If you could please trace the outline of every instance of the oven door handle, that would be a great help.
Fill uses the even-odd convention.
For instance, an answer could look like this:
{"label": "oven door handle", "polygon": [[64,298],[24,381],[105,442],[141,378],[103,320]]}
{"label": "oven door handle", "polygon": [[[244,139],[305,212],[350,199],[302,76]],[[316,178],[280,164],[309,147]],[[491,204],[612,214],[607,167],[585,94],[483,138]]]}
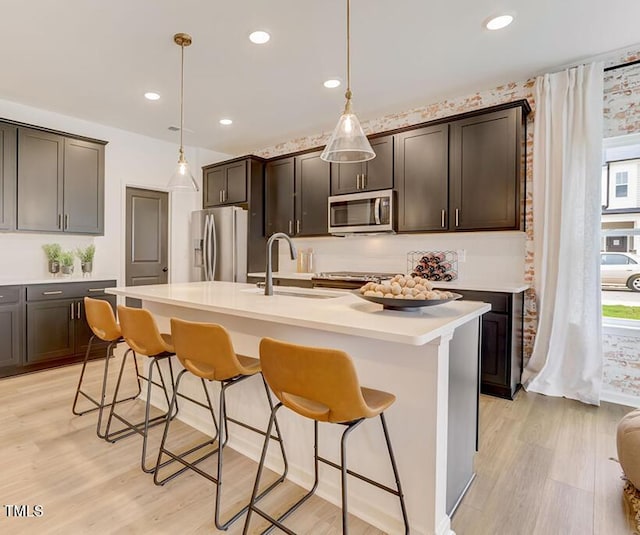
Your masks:
{"label": "oven door handle", "polygon": [[381,222],[381,217],[380,213],[381,207],[381,199],[382,198],[378,197],[375,199],[374,208],[374,212],[375,224],[380,226]]}

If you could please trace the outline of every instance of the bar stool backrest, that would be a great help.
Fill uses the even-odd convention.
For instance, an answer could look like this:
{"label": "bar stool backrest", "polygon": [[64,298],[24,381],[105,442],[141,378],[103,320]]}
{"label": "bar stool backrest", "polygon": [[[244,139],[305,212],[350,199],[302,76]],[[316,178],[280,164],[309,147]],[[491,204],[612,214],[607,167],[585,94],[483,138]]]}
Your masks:
{"label": "bar stool backrest", "polygon": [[149,356],[155,356],[172,350],[167,345],[160,333],[153,317],[148,310],[141,308],[134,308],[118,305],[118,313],[122,335],[129,346],[138,354]]}
{"label": "bar stool backrest", "polygon": [[171,318],[171,325],[172,339],[176,354],[183,366],[196,376],[211,380],[222,381],[244,374],[245,372],[235,353],[231,339],[226,329],[217,324],[192,322]]}
{"label": "bar stool backrest", "polygon": [[353,362],[348,354],[339,350],[311,347],[283,342],[268,338],[263,338],[260,344],[260,357],[263,375],[275,395],[285,406],[302,415],[315,420],[335,423],[348,422],[378,414],[370,410],[364,399]]}
{"label": "bar stool backrest", "polygon": [[85,297],[84,300],[85,313],[88,324],[95,336],[104,341],[115,341],[121,337],[121,331],[116,319],[112,308],[109,302],[104,300],[96,299]]}

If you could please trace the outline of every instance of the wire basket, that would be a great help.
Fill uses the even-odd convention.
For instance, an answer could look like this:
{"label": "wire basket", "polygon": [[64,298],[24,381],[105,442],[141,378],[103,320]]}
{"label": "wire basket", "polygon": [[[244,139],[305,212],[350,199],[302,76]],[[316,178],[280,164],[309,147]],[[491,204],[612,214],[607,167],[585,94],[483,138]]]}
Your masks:
{"label": "wire basket", "polygon": [[415,276],[419,276],[427,280],[441,282],[448,282],[457,280],[458,276],[458,261],[457,252],[453,251],[411,251],[407,253],[407,273]]}

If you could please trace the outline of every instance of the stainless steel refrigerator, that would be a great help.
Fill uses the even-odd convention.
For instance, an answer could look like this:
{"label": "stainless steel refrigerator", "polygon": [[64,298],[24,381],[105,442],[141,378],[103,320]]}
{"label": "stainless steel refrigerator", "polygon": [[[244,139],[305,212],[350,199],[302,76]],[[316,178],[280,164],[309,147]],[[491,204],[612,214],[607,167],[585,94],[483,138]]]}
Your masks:
{"label": "stainless steel refrigerator", "polygon": [[219,281],[246,282],[247,268],[247,211],[239,207],[228,206],[192,212],[191,223],[191,241],[192,245],[191,264],[191,281]]}

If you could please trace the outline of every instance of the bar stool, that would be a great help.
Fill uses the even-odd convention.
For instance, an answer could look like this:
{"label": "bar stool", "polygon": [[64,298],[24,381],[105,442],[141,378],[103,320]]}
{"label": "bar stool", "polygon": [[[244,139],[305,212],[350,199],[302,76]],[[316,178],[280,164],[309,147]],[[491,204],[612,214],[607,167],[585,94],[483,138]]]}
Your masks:
{"label": "bar stool", "polygon": [[[190,322],[172,318],[171,323],[172,338],[177,356],[184,368],[178,375],[170,409],[174,408],[178,395],[210,410],[216,431],[216,435],[213,439],[181,453],[172,452],[165,447],[170,427],[170,419],[166,422],[153,481],[158,485],[162,485],[188,469],[194,470],[198,474],[215,483],[216,490],[214,520],[217,529],[225,530],[247,510],[249,504],[242,507],[223,523],[220,519],[220,509],[223,474],[223,453],[229,437],[228,421],[265,436],[265,443],[274,440],[279,443],[284,463],[283,473],[261,493],[253,497],[255,502],[286,478],[288,465],[277,420],[273,416],[268,433],[227,415],[225,395],[227,389],[244,381],[261,372],[260,360],[235,353],[231,339],[227,331],[221,325],[204,323]],[[180,380],[188,372],[199,378],[205,393],[207,405],[179,393]],[[205,381],[218,381],[221,385],[218,416],[220,422],[218,426]],[[208,474],[196,466],[199,462],[217,453],[217,471],[215,476]],[[212,451],[192,462],[185,461],[185,457],[208,444],[212,444],[217,438],[218,446]],[[163,479],[159,479],[160,468],[176,461],[185,466]],[[273,411],[273,403],[269,389],[262,378],[269,407]],[[271,435],[271,428],[275,425],[277,435]],[[168,461],[162,462],[163,453],[169,457]]]}
{"label": "bar stool", "polygon": [[[114,394],[114,400],[117,399],[123,373],[129,353],[133,353],[134,361],[137,355],[148,356],[151,360],[148,376],[138,374],[139,378],[147,381],[147,391],[144,421],[134,424],[115,411],[115,403],[111,404],[105,435],[105,441],[114,442],[137,433],[143,437],[141,468],[146,473],[152,473],[155,469],[155,465],[148,468],[146,464],[146,455],[149,429],[174,417],[178,410],[177,403],[175,407],[175,413],[172,414],[170,408],[163,414],[150,419],[152,384],[162,389],[168,407],[170,407],[170,394],[159,363],[166,359],[169,365],[172,391],[174,387],[174,376],[171,358],[175,353],[172,345],[171,336],[167,334],[161,334],[151,313],[147,309],[134,308],[118,305],[118,313],[122,335],[129,347],[123,358]],[[111,432],[111,426],[114,418],[125,424],[124,428]],[[153,381],[154,365],[157,369],[160,379],[160,383]]]}
{"label": "bar stool", "polygon": [[[89,341],[76,391],[72,408],[73,414],[80,416],[98,409],[98,417],[96,429],[96,433],[99,438],[104,438],[105,434],[101,430],[103,411],[105,406],[106,390],[110,358],[113,348],[124,340],[110,303],[104,300],[84,297],[84,305],[87,322],[93,333]],[[108,343],[104,360],[104,368],[101,395],[99,401],[81,389],[87,365],[93,342],[98,339]],[[80,394],[88,400],[96,407],[81,411],[76,410]],[[115,402],[119,403],[137,398],[141,392],[141,386],[136,367],[136,378],[138,386],[137,394]]]}
{"label": "bar stool", "polygon": [[[351,475],[398,497],[406,534],[410,531],[403,493],[383,411],[393,404],[396,398],[393,394],[360,386],[352,360],[344,351],[303,346],[265,338],[260,343],[260,357],[264,378],[279,400],[278,404],[273,408],[267,432],[271,432],[277,412],[283,405],[296,413],[314,421],[314,483],[310,491],[277,518],[271,516],[256,506],[256,499],[269,443],[265,441],[243,532],[247,533],[253,511],[273,524],[267,531],[276,527],[291,535],[296,534],[281,523],[315,493],[318,483],[318,463],[322,462],[341,471],[342,519],[342,533],[348,534],[347,475]],[[395,477],[396,488],[391,488],[347,468],[347,439],[350,433],[366,419],[376,417],[380,418],[392,469]],[[341,457],[339,465],[318,455],[318,422],[327,422],[346,426],[341,438]]]}

